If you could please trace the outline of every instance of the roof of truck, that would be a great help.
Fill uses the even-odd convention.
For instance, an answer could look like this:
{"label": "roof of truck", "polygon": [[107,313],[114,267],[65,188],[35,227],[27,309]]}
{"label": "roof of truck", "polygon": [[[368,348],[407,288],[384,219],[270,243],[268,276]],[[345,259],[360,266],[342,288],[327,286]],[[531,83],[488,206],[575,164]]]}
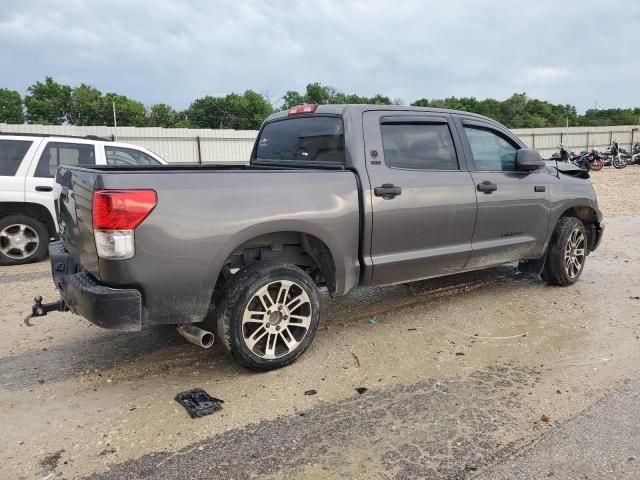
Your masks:
{"label": "roof of truck", "polygon": [[[470,112],[443,108],[396,105],[362,104],[319,104],[314,113],[317,114],[324,114],[345,115],[347,112],[352,113],[360,113],[373,110],[394,111],[400,111],[448,114],[455,113],[488,121],[492,123],[497,123],[496,121],[485,116]],[[288,110],[284,110],[275,113],[267,117],[266,121],[274,119],[288,116]]]}

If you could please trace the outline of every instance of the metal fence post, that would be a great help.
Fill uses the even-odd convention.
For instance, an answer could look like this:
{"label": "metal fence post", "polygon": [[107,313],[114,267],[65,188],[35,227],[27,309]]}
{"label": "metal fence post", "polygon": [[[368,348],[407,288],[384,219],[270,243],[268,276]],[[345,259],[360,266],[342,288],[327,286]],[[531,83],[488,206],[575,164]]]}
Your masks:
{"label": "metal fence post", "polygon": [[200,136],[197,136],[196,139],[197,143],[198,161],[199,164],[202,164],[202,162],[201,147]]}

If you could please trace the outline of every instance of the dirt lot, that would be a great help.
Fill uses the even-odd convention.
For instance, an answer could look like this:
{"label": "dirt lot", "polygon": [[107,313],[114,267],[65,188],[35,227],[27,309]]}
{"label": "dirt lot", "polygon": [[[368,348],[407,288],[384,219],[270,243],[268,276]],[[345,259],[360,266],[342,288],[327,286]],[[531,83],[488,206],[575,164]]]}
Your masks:
{"label": "dirt lot", "polygon": [[[187,343],[170,328],[133,333],[106,332],[69,313],[33,320],[30,327],[23,321],[35,292],[54,299],[47,263],[0,269],[2,293],[0,355],[0,478],[79,478],[93,473],[102,478],[457,478],[469,477],[522,449],[593,405],[598,399],[640,377],[640,270],[635,266],[640,259],[636,243],[640,233],[640,168],[630,167],[621,171],[607,169],[592,176],[607,218],[607,232],[602,247],[589,258],[581,282],[567,290],[545,286],[537,277],[517,274],[511,266],[434,281],[360,291],[337,302],[325,298],[321,330],[309,351],[294,366],[261,375],[239,368],[217,348],[207,352]],[[225,401],[222,412],[193,421],[174,400],[175,393],[199,386]],[[355,392],[358,386],[369,389],[363,396]],[[316,395],[303,394],[314,388]]]}

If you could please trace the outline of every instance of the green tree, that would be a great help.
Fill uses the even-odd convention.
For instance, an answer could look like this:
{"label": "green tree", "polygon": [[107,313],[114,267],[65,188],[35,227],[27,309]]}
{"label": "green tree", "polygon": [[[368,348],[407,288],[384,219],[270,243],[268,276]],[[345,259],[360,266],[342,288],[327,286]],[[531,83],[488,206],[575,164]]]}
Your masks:
{"label": "green tree", "polygon": [[70,108],[67,119],[70,124],[83,126],[102,125],[106,125],[112,109],[106,109],[107,105],[101,92],[95,88],[83,83],[79,87],[72,88]]}
{"label": "green tree", "polygon": [[71,94],[72,90],[70,86],[59,84],[50,77],[46,76],[44,82],[37,82],[27,88],[28,95],[26,95],[24,101],[26,108],[26,119],[28,123],[47,124],[62,124],[67,122],[71,103]]}
{"label": "green tree", "polygon": [[210,128],[257,129],[267,116],[274,111],[271,105],[262,95],[250,90],[241,95],[232,93],[224,97],[216,97],[208,96],[195,100],[188,109],[187,116],[190,124],[197,128]]}
{"label": "green tree", "polygon": [[19,92],[2,88],[4,89],[0,89],[0,123],[19,124],[24,123],[23,104],[21,96]]}
{"label": "green tree", "polygon": [[152,105],[148,113],[148,125],[154,127],[161,127],[170,128],[175,126],[178,121],[178,113],[169,105],[162,103]]}
{"label": "green tree", "polygon": [[112,93],[108,93],[104,96],[102,112],[109,112],[106,116],[105,125],[113,125],[113,106],[115,103],[116,117],[118,126],[131,126],[142,127],[146,125],[147,118],[145,106],[140,102],[129,98],[125,96]]}

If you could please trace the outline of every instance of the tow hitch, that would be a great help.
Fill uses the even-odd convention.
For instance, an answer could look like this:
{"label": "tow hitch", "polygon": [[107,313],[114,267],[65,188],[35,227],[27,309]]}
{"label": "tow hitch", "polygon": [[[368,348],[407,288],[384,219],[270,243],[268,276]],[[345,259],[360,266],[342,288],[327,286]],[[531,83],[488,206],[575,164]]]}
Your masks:
{"label": "tow hitch", "polygon": [[34,296],[34,304],[32,307],[32,314],[27,318],[40,317],[47,315],[50,311],[60,311],[64,312],[69,310],[64,300],[60,300],[56,302],[50,303],[42,303],[43,299],[41,295]]}

